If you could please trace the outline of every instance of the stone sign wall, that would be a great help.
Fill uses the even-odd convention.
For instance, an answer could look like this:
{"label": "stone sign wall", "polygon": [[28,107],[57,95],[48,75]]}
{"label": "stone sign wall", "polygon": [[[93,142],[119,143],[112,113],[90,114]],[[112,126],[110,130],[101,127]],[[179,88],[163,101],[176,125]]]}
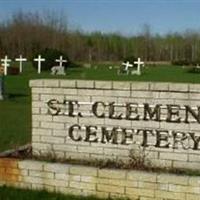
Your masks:
{"label": "stone sign wall", "polygon": [[200,185],[199,176],[193,176],[157,173],[150,173],[142,171],[134,170],[103,169],[92,167],[77,165],[73,165],[57,163],[48,163],[43,161],[23,160],[10,159],[0,158],[0,185],[5,185],[35,190],[47,190],[53,192],[68,194],[81,195],[85,196],[94,195],[100,198],[113,199],[147,200],[199,200],[199,187]]}
{"label": "stone sign wall", "polygon": [[160,166],[182,168],[200,169],[200,85],[190,84],[154,83],[132,82],[94,81],[70,80],[34,80],[29,83],[32,88],[32,144],[34,154],[45,155],[49,156],[54,155],[61,158],[90,159],[106,159],[129,160],[131,153],[138,157],[143,156],[155,166]]}

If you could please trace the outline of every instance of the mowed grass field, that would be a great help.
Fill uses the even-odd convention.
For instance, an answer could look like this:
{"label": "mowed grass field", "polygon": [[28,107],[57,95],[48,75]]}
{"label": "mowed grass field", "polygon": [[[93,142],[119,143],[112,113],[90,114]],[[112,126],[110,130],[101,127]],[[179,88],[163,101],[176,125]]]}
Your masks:
{"label": "mowed grass field", "polygon": [[83,197],[70,195],[66,195],[55,193],[50,193],[46,191],[36,191],[20,189],[5,187],[0,187],[0,200],[100,200],[99,198],[91,197]]}
{"label": "mowed grass field", "polygon": [[181,67],[175,66],[165,66],[147,67],[143,70],[143,74],[141,76],[133,75],[118,75],[116,68],[109,69],[109,65],[100,65],[87,69],[82,67],[76,68],[71,68],[66,70],[66,76],[54,76],[50,75],[50,72],[42,72],[39,76],[34,68],[29,64],[24,65],[24,70],[23,74],[15,76],[11,75],[5,77],[5,89],[6,97],[4,101],[0,101],[0,151],[15,148],[31,141],[31,97],[29,85],[29,80],[33,79],[48,78],[76,79],[99,80],[127,81],[140,81],[163,82],[173,82],[196,83],[200,83],[200,74],[188,73],[188,70]]}

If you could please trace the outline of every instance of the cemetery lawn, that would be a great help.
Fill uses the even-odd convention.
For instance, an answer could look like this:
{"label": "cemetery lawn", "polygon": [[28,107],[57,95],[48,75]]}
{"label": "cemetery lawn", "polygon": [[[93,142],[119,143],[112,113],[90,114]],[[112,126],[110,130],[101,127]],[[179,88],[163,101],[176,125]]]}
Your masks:
{"label": "cemetery lawn", "polygon": [[35,191],[31,190],[19,189],[8,187],[0,187],[0,200],[99,200],[98,198],[94,197],[83,197],[70,195],[66,195],[54,193],[50,193],[46,191]]}
{"label": "cemetery lawn", "polygon": [[0,101],[0,152],[4,150],[15,148],[19,146],[31,142],[31,98],[29,84],[29,80],[33,79],[48,78],[76,79],[97,80],[103,80],[126,81],[140,81],[163,82],[173,82],[196,83],[200,83],[200,74],[188,73],[188,69],[183,69],[182,67],[174,66],[161,66],[151,67],[145,68],[141,76],[133,75],[117,75],[117,68],[109,69],[108,65],[98,65],[96,69],[94,68],[85,68],[81,67],[77,68],[71,68],[66,71],[68,75],[64,76],[54,76],[50,75],[50,72],[42,72],[42,74],[38,75],[35,69],[32,68],[31,64],[27,63],[24,67],[24,71],[22,75],[16,75],[18,76],[10,75],[5,78],[6,98],[4,101]]}

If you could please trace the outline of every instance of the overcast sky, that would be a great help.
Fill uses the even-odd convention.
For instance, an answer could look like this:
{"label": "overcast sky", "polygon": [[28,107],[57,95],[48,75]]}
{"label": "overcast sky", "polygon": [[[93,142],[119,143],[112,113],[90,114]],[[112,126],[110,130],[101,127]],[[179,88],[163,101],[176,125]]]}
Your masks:
{"label": "overcast sky", "polygon": [[37,11],[42,12],[46,10],[64,14],[68,19],[69,24],[74,28],[78,28],[85,31],[119,32],[123,34],[136,34],[141,31],[144,24],[148,24],[152,27],[152,31],[161,34],[171,31],[182,31],[186,29],[191,29],[200,30],[200,0],[0,0],[0,18],[5,19],[11,16],[15,12],[19,10],[28,11]]}

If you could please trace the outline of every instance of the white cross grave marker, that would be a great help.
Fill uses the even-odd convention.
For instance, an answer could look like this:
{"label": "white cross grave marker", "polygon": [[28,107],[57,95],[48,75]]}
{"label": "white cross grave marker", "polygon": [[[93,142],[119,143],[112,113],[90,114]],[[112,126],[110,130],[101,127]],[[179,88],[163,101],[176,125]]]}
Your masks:
{"label": "white cross grave marker", "polygon": [[126,67],[125,68],[124,70],[128,73],[128,71],[129,67],[133,67],[133,63],[132,65],[128,60],[126,63],[124,62],[121,64]]}
{"label": "white cross grave marker", "polygon": [[58,62],[60,67],[63,67],[62,64],[67,62],[67,60],[63,60],[63,56],[60,56],[60,58],[55,60],[57,62]]}
{"label": "white cross grave marker", "polygon": [[22,63],[26,61],[27,61],[27,59],[22,57],[22,55],[20,55],[20,57],[15,59],[16,62],[17,60],[20,64],[20,72],[21,74],[23,70]]}
{"label": "white cross grave marker", "polygon": [[12,61],[11,60],[10,58],[9,60],[7,54],[4,59],[1,59],[1,62],[4,62],[2,64],[4,67],[4,75],[7,75],[7,68],[11,65],[8,63]]}
{"label": "white cross grave marker", "polygon": [[33,60],[38,62],[38,74],[42,73],[41,72],[41,62],[45,61],[45,59],[40,57],[42,56],[40,55],[38,55],[38,58],[36,58]]}
{"label": "white cross grave marker", "polygon": [[133,63],[136,64],[137,64],[137,75],[141,75],[141,66],[144,66],[144,61],[143,63],[139,57],[138,60]]}

